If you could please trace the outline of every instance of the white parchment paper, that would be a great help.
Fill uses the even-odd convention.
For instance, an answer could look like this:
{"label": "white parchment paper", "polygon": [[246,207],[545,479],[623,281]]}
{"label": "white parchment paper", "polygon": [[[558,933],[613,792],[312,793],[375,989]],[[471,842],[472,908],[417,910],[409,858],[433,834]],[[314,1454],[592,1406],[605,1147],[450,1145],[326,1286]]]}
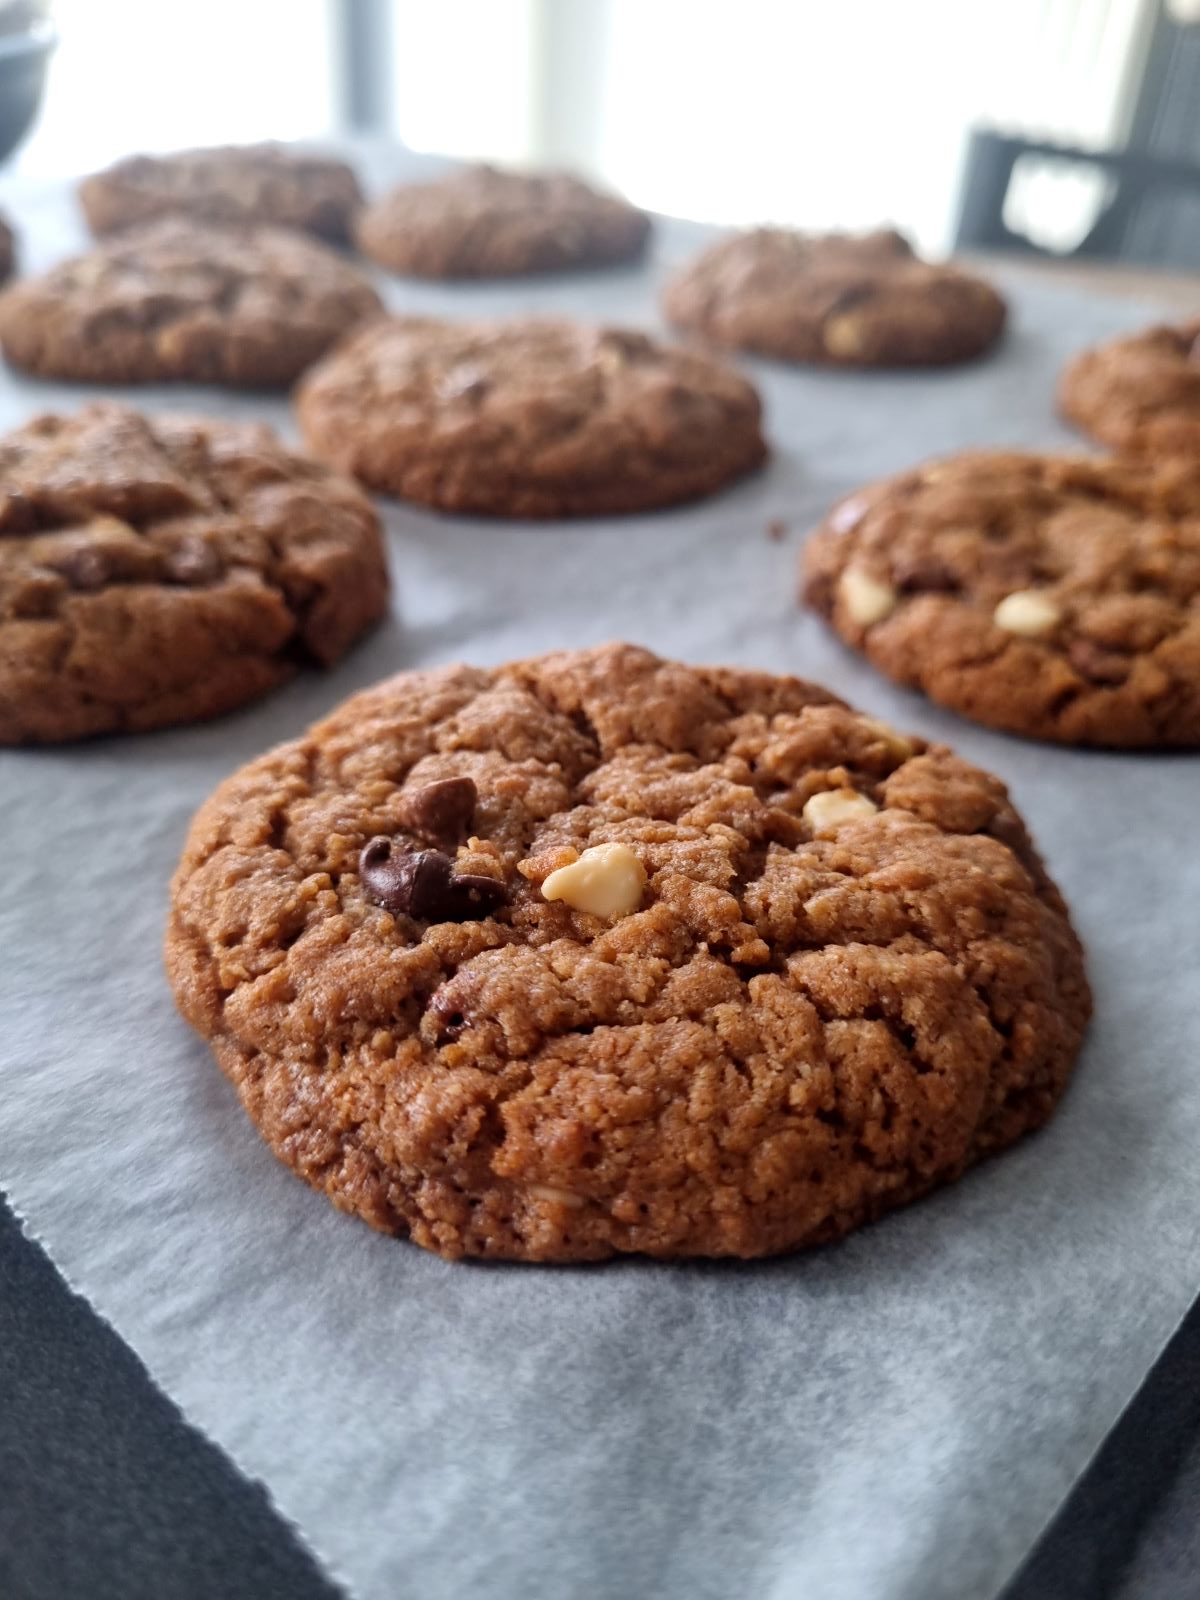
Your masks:
{"label": "white parchment paper", "polygon": [[[892,688],[793,606],[795,550],[835,495],[917,458],[974,444],[1059,445],[1070,439],[1051,414],[1052,379],[1074,347],[1144,319],[1138,308],[1012,285],[1013,331],[995,359],[965,370],[896,376],[811,373],[756,363],[776,454],[764,474],[707,504],[653,516],[542,526],[448,519],[395,505],[387,511],[398,615],[340,666],[219,723],[136,739],[0,755],[5,872],[0,902],[0,1183],[64,1273],[116,1327],[187,1414],[268,1490],[330,1571],[362,1599],[965,1600],[997,1593],[1102,1439],[1200,1287],[1199,1179],[1197,758],[1084,754],[994,736]],[[177,1019],[159,961],[166,886],[192,812],[223,775],[391,669],[463,658],[481,662],[620,635],[688,659],[745,663],[808,674],[899,725],[948,741],[1010,782],[1087,941],[1099,1010],[1074,1086],[1051,1128],[949,1190],[828,1250],[767,1264],[529,1268],[447,1264],[336,1213],[267,1154],[201,1042]],[[703,236],[665,225],[650,268],[541,283],[445,288],[390,283],[392,303],[455,313],[561,310],[655,326],[655,281]],[[6,197],[40,264],[79,242],[66,192],[13,190]],[[268,418],[291,432],[285,405],[210,391],[152,390],[139,403]],[[0,377],[0,425],[85,398],[81,391]],[[765,535],[774,516],[792,530],[781,544]]]}

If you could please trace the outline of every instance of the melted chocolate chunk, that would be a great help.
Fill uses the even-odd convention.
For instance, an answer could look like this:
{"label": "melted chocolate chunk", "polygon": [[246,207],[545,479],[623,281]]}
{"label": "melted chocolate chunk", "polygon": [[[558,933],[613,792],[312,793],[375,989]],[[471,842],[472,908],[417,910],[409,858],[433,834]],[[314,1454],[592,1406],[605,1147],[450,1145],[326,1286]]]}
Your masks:
{"label": "melted chocolate chunk", "polygon": [[949,567],[935,556],[898,561],[895,568],[894,579],[897,587],[901,592],[910,593],[916,592],[949,593],[957,592],[960,587],[959,581]]}
{"label": "melted chocolate chunk", "polygon": [[1077,637],[1070,642],[1067,653],[1072,665],[1086,678],[1093,682],[1101,684],[1114,684],[1124,682],[1130,671],[1130,659],[1120,653],[1106,650],[1087,638]]}
{"label": "melted chocolate chunk", "polygon": [[198,586],[214,582],[221,575],[221,562],[215,551],[205,540],[194,536],[184,539],[167,557],[167,572],[170,579],[181,584]]}
{"label": "melted chocolate chunk", "polygon": [[75,590],[94,592],[104,587],[113,578],[113,566],[111,560],[100,550],[93,547],[83,546],[73,549],[52,562],[53,567]]}
{"label": "melted chocolate chunk", "polygon": [[434,1036],[438,1045],[452,1042],[459,1038],[468,1025],[468,1019],[462,1008],[462,1001],[450,985],[446,985],[432,996],[428,1010],[434,1022]]}
{"label": "melted chocolate chunk", "polygon": [[368,900],[394,913],[406,915],[418,921],[458,921],[482,919],[510,898],[506,885],[484,875],[455,873],[451,859],[439,850],[413,850],[383,835],[370,840],[360,855],[359,870]]}
{"label": "melted chocolate chunk", "polygon": [[406,798],[406,819],[413,830],[438,843],[456,844],[468,836],[474,817],[477,800],[476,784],[470,778],[456,777],[430,783]]}
{"label": "melted chocolate chunk", "polygon": [[19,489],[7,489],[0,492],[0,534],[21,534],[31,532],[36,528],[37,521],[36,509],[33,504]]}
{"label": "melted chocolate chunk", "polygon": [[824,573],[815,573],[807,576],[802,587],[802,596],[806,604],[819,614],[827,617],[832,614],[834,606],[834,584],[832,576]]}

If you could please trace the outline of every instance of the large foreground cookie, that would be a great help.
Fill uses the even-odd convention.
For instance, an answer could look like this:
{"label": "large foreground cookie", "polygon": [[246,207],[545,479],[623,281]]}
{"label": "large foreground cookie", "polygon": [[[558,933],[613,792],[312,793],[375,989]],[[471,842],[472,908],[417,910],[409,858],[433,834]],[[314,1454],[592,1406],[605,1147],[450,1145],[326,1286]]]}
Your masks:
{"label": "large foreground cookie", "polygon": [[1199,319],[1179,325],[1158,327],[1084,351],[1067,366],[1060,383],[1059,400],[1062,412],[1088,434],[1117,450],[1158,457],[1181,456],[1200,462],[1200,323]]}
{"label": "large foreground cookie", "polygon": [[0,439],[0,743],[42,742],[150,728],[212,716],[256,697],[289,677],[304,663],[330,665],[384,612],[387,578],[378,520],[362,493],[321,466],[283,449],[267,428],[175,417],[146,418],[120,405],[95,405],[72,417],[45,416]]}
{"label": "large foreground cookie", "polygon": [[808,602],[887,675],[980,722],[1012,732],[1070,743],[1117,747],[1195,746],[1200,743],[1200,469],[981,452],[919,468],[858,493],[837,507],[804,550]]}
{"label": "large foreground cookie", "polygon": [[719,344],[790,361],[868,366],[943,364],[964,361],[983,353],[999,336],[1005,323],[1006,304],[989,285],[950,266],[935,266],[916,258],[904,237],[890,230],[862,236],[836,235],[813,237],[782,228],[763,228],[722,239],[669,282],[662,301],[668,319]]}
{"label": "large foreground cookie", "polygon": [[474,278],[516,276],[633,260],[643,252],[650,230],[650,217],[621,198],[598,191],[564,173],[525,175],[478,165],[435,181],[401,186],[373,203],[359,218],[356,238],[363,252],[394,272],[430,278]]}
{"label": "large foreground cookie", "polygon": [[942,1183],[1047,1119],[1066,1085],[1090,1008],[1081,952],[1064,908],[1001,784],[944,749],[908,739],[797,679],[674,664],[627,645],[542,657],[487,672],[460,666],[391,678],[227,780],[196,816],[174,884],[165,957],[182,1012],[206,1038],[274,1153],[339,1206],[441,1254],[567,1261],[615,1254],[756,1256],[830,1240]]}
{"label": "large foreground cookie", "polygon": [[87,255],[61,263],[41,277],[19,281],[0,296],[0,343],[9,362],[40,376],[103,383],[186,381],[269,388],[286,387],[344,333],[383,308],[367,278],[326,246],[293,232],[263,227],[228,228],[170,217],[116,234]]}
{"label": "large foreground cookie", "polygon": [[336,242],[347,241],[363,198],[353,171],[345,162],[269,144],[189,150],[161,156],[133,155],[85,179],[79,186],[80,202],[92,232],[101,235],[166,215],[183,215],[224,224],[267,224],[296,228]]}
{"label": "large foreground cookie", "polygon": [[373,323],[317,367],[300,388],[296,405],[305,435],[313,451],[376,490],[451,511],[532,517],[617,513],[661,506],[710,493],[757,466],[766,455],[758,394],[744,378],[701,355],[660,344],[641,333],[536,320],[485,324],[402,318]]}

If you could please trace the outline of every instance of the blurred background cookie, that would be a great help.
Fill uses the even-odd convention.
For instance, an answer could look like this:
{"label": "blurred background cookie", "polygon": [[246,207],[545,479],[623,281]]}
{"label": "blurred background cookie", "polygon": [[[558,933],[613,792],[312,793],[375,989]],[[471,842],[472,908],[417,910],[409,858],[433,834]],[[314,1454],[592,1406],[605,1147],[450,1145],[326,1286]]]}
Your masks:
{"label": "blurred background cookie", "polygon": [[706,356],[660,343],[643,333],[546,320],[470,323],[421,318],[396,318],[371,324],[321,362],[298,389],[297,409],[304,434],[313,452],[377,490],[447,510],[517,517],[571,516],[636,511],[688,500],[713,492],[760,464],[766,454],[759,397],[749,381]]}
{"label": "blurred background cookie", "polygon": [[0,344],[9,363],[39,376],[98,383],[205,382],[252,388],[285,388],[345,332],[383,308],[367,277],[325,245],[290,230],[261,227],[227,227],[181,218],[166,218],[117,233],[85,255],[61,263],[40,277],[21,280],[0,296]]}
{"label": "blurred background cookie", "polygon": [[950,266],[935,266],[918,259],[903,236],[889,229],[858,237],[836,234],[817,238],[782,228],[761,228],[720,240],[687,266],[666,286],[662,308],[670,321],[721,345],[791,361],[867,366],[947,364],[972,359],[990,347],[1002,332],[1006,313],[1004,301],[989,285]]}
{"label": "blurred background cookie", "polygon": [[52,742],[105,733],[140,731],[213,716],[255,698],[292,676],[304,664],[330,666],[386,611],[388,582],[379,524],[370,503],[352,484],[282,446],[268,428],[170,416],[145,417],[124,406],[101,403],[70,417],[44,415],[0,439],[0,743]]}
{"label": "blurred background cookie", "polygon": [[362,197],[354,171],[347,162],[269,143],[183,151],[162,156],[132,155],[83,180],[78,187],[79,200],[92,233],[100,235],[166,215],[179,215],[221,223],[263,223],[296,228],[337,243],[348,241]]}
{"label": "blurred background cookie", "polygon": [[566,173],[520,174],[480,164],[428,183],[400,185],[368,207],[358,221],[357,238],[361,249],[376,262],[398,273],[431,278],[479,278],[517,276],[630,261],[642,253],[651,229],[650,217],[618,196],[602,192]]}
{"label": "blurred background cookie", "polygon": [[981,723],[1011,732],[1071,744],[1132,748],[1200,746],[1200,465],[1169,467],[998,452],[965,454],[907,472],[853,495],[836,507],[803,549],[807,603],[886,675]]}
{"label": "blurred background cookie", "polygon": [[1064,415],[1092,437],[1118,450],[1149,456],[1182,455],[1200,463],[1200,318],[1178,324],[1158,326],[1084,351],[1065,368],[1059,387],[1059,404]]}

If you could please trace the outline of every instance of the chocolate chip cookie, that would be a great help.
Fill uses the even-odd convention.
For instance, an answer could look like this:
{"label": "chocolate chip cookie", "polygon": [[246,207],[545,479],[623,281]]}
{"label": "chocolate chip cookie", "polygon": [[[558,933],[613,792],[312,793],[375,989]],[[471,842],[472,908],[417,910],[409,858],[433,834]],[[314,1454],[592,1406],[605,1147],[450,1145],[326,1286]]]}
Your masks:
{"label": "chocolate chip cookie", "polygon": [[1094,438],[1118,450],[1153,457],[1180,456],[1200,461],[1200,319],[1173,326],[1160,326],[1083,351],[1066,368],[1060,384],[1059,403],[1065,416]]}
{"label": "chocolate chip cookie", "polygon": [[640,257],[650,234],[650,217],[621,198],[598,191],[566,173],[520,174],[478,165],[432,182],[402,185],[372,204],[360,216],[356,232],[359,248],[376,262],[398,273],[434,279],[508,277],[625,262]]}
{"label": "chocolate chip cookie", "polygon": [[133,155],[83,180],[77,193],[91,232],[100,236],[167,215],[179,215],[225,224],[268,224],[298,229],[338,243],[347,241],[363,199],[356,176],[346,162],[264,142],[256,145],[189,150],[161,156]]}
{"label": "chocolate chip cookie", "polygon": [[332,665],[386,609],[388,584],[378,518],[363,494],[327,469],[284,449],[268,428],[166,416],[144,417],[124,406],[100,403],[71,416],[43,416],[0,438],[0,743],[55,742],[111,732],[138,731],[214,716],[250,700],[288,679],[302,664]]}
{"label": "chocolate chip cookie", "polygon": [[383,309],[368,279],[328,247],[294,232],[263,227],[228,228],[179,218],[167,218],[121,232],[83,256],[59,264],[41,277],[22,280],[0,295],[0,344],[9,363],[40,376],[97,383],[197,382],[256,388],[285,388],[347,331]]}
{"label": "chocolate chip cookie", "polygon": [[700,354],[662,345],[639,332],[533,320],[484,324],[402,317],[372,324],[313,369],[298,391],[297,408],[304,434],[315,453],[377,490],[450,511],[518,517],[547,517],[633,512],[711,493],[760,464],[766,455],[758,394],[745,379]]}
{"label": "chocolate chip cookie", "polygon": [[667,284],[662,306],[669,320],[718,344],[788,361],[859,366],[937,365],[967,361],[993,346],[1005,326],[1006,304],[989,284],[950,266],[935,266],[917,258],[903,236],[889,229],[862,236],[834,234],[817,238],[782,228],[761,228],[723,239],[708,249]]}
{"label": "chocolate chip cookie", "polygon": [[621,644],[478,670],[463,666],[400,674],[227,779],[196,817],[173,886],[165,956],[181,1011],[206,1039],[274,1153],[341,1208],[443,1255],[570,1262],[633,1252],[656,1256],[758,1256],[831,1240],[947,1181],[1046,1120],[1066,1086],[1091,1006],[1080,950],[1065,909],[1001,783],[953,755],[857,713],[814,685],[750,671],[682,666]]}
{"label": "chocolate chip cookie", "polygon": [[850,497],[834,510],[803,552],[808,603],[888,676],[981,723],[1015,733],[1072,744],[1128,748],[1200,746],[1200,466],[1088,460],[1008,453],[968,454],[900,475]]}

